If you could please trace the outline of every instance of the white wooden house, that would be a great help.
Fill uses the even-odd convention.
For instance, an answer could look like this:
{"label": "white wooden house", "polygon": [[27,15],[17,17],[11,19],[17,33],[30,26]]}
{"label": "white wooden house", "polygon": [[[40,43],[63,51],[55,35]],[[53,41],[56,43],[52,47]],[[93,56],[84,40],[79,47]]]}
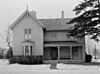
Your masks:
{"label": "white wooden house", "polygon": [[13,31],[13,55],[16,56],[35,56],[37,59],[40,55],[44,63],[50,63],[54,61],[61,62],[84,62],[85,60],[85,37],[81,39],[77,39],[73,37],[68,37],[67,34],[68,31],[73,28],[73,24],[65,24],[72,19],[68,18],[64,18],[64,13],[62,10],[62,14],[61,18],[42,19],[38,19],[36,16],[36,12],[34,11],[30,11],[28,10],[29,9],[25,10],[19,18],[13,23],[11,27]]}

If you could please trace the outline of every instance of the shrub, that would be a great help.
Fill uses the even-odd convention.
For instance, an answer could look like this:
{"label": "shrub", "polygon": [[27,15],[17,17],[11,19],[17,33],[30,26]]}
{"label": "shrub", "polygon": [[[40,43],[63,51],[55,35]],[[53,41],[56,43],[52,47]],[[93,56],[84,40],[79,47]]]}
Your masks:
{"label": "shrub", "polygon": [[42,64],[43,63],[42,60],[43,62],[42,56],[14,56],[9,60],[11,64],[13,63],[26,64]]}
{"label": "shrub", "polygon": [[85,62],[91,62],[92,59],[92,55],[90,55],[86,54],[85,57]]}
{"label": "shrub", "polygon": [[7,59],[8,59],[12,58],[13,54],[12,48],[11,50],[10,48],[7,52],[7,54],[5,55]]}
{"label": "shrub", "polygon": [[3,59],[3,55],[0,55],[0,59]]}

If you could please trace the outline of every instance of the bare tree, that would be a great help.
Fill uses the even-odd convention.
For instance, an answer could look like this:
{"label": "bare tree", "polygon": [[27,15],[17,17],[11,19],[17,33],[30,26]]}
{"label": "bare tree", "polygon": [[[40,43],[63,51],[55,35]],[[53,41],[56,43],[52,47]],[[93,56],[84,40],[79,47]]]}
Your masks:
{"label": "bare tree", "polygon": [[12,49],[12,45],[13,39],[12,41],[13,34],[12,36],[12,31],[9,26],[8,28],[5,33],[6,34],[2,34],[1,37],[5,44],[7,45],[8,49]]}
{"label": "bare tree", "polygon": [[2,33],[0,36],[0,37],[2,41],[0,42],[2,42],[6,45],[4,46],[7,46],[8,50],[5,56],[3,57],[9,59],[13,56],[12,47],[12,41],[13,43],[12,37],[13,37],[11,28],[9,26],[3,35]]}

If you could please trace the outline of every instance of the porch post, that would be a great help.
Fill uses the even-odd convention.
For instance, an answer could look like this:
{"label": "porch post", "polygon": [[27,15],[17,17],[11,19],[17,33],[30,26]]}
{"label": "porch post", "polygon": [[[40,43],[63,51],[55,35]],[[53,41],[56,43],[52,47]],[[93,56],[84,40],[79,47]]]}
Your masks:
{"label": "porch post", "polygon": [[25,57],[25,45],[23,45],[23,54]]}
{"label": "porch post", "polygon": [[82,52],[83,56],[82,54],[83,57],[82,57],[85,62],[85,46],[82,46]]}
{"label": "porch post", "polygon": [[58,45],[58,62],[60,57],[59,47]]}
{"label": "porch post", "polygon": [[72,61],[72,46],[70,44],[70,55]]}

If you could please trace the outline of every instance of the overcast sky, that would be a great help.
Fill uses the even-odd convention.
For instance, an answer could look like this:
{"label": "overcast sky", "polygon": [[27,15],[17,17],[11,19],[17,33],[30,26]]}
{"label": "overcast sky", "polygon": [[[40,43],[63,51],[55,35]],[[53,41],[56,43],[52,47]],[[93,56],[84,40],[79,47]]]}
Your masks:
{"label": "overcast sky", "polygon": [[[26,10],[27,5],[28,3],[29,10],[32,10],[37,12],[37,18],[57,18],[61,17],[61,11],[63,10],[65,14],[66,19],[67,18],[71,18],[75,16],[75,13],[72,11],[76,5],[83,1],[84,0],[0,0],[0,34],[4,33],[4,32],[8,26],[12,24],[17,18],[18,17]],[[3,45],[1,44],[0,44],[1,47]]]}
{"label": "overcast sky", "polygon": [[72,17],[74,16],[74,12],[72,12],[72,11],[77,4],[83,0],[0,0],[0,27],[1,25],[0,29],[0,33],[3,32],[4,32],[4,31],[7,27],[7,26],[12,24],[17,17],[20,16],[21,12],[22,14],[23,12],[26,8],[27,4],[28,4],[29,9],[37,12],[37,17],[40,18],[52,18],[61,17],[61,11],[63,10],[65,13],[65,17]]}

